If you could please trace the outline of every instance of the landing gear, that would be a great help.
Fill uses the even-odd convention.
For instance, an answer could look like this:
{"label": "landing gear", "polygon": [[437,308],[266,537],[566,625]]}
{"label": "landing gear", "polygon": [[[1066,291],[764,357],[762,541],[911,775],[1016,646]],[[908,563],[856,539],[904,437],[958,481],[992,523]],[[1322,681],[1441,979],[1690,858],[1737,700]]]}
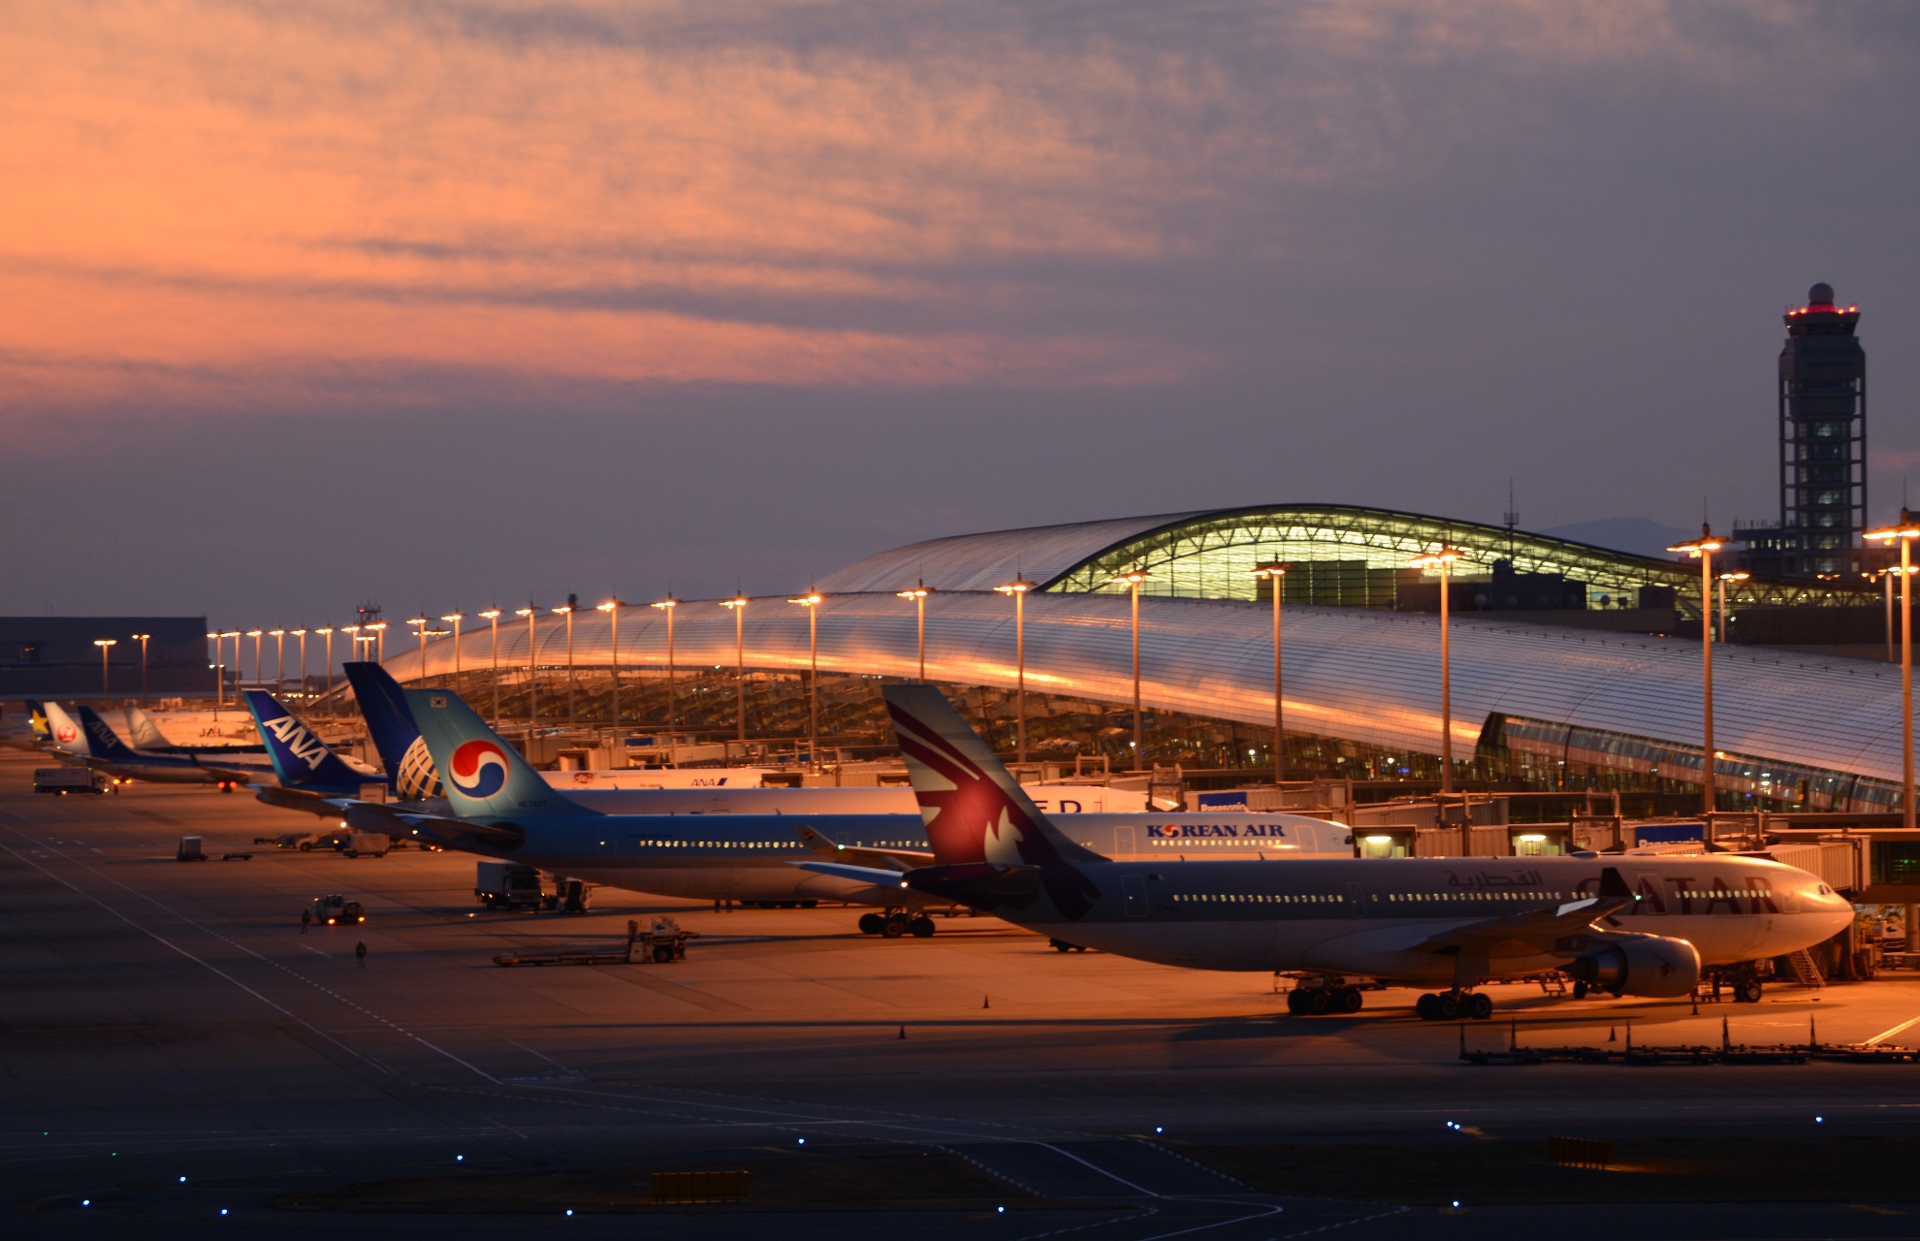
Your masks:
{"label": "landing gear", "polygon": [[1075,944],[1056,938],[1050,938],[1049,943],[1052,948],[1062,954],[1070,952],[1086,952],[1085,946]]}
{"label": "landing gear", "polygon": [[1477,1020],[1488,1020],[1493,1014],[1493,1005],[1491,998],[1481,993],[1468,993],[1455,990],[1422,995],[1416,1002],[1416,1013],[1422,1020],[1437,1021],[1452,1021],[1465,1017]]}
{"label": "landing gear", "polygon": [[894,906],[881,912],[871,912],[860,915],[857,925],[861,933],[880,936],[884,938],[900,938],[908,936],[924,938],[933,936],[937,928],[929,916]]}
{"label": "landing gear", "polygon": [[1733,994],[1736,1002],[1757,1003],[1761,1000],[1763,989],[1760,979],[1748,977],[1736,981],[1733,985]]}
{"label": "landing gear", "polygon": [[1576,980],[1572,989],[1572,995],[1574,999],[1579,1000],[1584,999],[1587,995],[1589,991],[1589,985],[1584,981]]}
{"label": "landing gear", "polygon": [[1361,1011],[1365,999],[1358,988],[1345,985],[1337,979],[1327,984],[1309,987],[1303,986],[1288,993],[1287,1003],[1290,1014],[1306,1016],[1318,1016],[1332,1014],[1350,1015]]}
{"label": "landing gear", "polygon": [[858,929],[862,934],[877,935],[882,933],[885,920],[881,914],[872,912],[861,915],[858,921]]}
{"label": "landing gear", "polygon": [[907,927],[908,933],[917,938],[925,938],[932,937],[936,931],[936,927],[932,919],[923,914],[915,917],[910,920]]}

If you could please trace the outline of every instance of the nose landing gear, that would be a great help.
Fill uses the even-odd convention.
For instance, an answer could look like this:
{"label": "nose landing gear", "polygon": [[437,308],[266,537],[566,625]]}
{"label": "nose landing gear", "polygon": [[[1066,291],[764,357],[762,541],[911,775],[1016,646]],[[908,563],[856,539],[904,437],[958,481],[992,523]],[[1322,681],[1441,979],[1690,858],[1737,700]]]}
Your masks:
{"label": "nose landing gear", "polygon": [[923,913],[911,913],[903,908],[888,908],[883,913],[866,913],[858,919],[858,927],[862,934],[878,935],[884,938],[901,938],[907,936],[925,938],[933,936],[937,928],[931,918]]}

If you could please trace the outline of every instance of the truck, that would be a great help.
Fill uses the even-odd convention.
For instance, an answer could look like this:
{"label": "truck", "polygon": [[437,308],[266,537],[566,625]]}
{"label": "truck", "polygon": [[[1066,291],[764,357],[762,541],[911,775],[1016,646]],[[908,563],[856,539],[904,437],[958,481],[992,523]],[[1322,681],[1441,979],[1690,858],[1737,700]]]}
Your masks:
{"label": "truck", "polygon": [[349,857],[371,856],[375,857],[384,856],[391,847],[390,837],[383,833],[365,832],[354,832],[349,835],[344,853]]}
{"label": "truck", "polygon": [[63,796],[68,793],[84,793],[103,794],[107,786],[104,777],[89,769],[81,767],[36,768],[33,772],[33,792]]}
{"label": "truck", "polygon": [[484,860],[476,863],[476,884],[474,892],[485,909],[527,909],[552,908],[553,904],[545,894],[540,873],[535,867],[504,861]]}
{"label": "truck", "polygon": [[314,923],[325,926],[344,925],[356,925],[367,921],[361,902],[348,900],[341,893],[314,898],[309,907]]}

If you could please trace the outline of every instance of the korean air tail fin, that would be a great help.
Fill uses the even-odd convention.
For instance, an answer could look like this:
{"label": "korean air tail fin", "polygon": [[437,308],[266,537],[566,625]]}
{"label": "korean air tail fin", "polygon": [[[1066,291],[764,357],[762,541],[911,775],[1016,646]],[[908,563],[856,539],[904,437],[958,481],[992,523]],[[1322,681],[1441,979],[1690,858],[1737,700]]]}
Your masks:
{"label": "korean air tail fin", "polygon": [[172,750],[177,748],[158,728],[147,714],[137,706],[127,706],[123,710],[128,729],[128,737],[134,749],[159,750]]}
{"label": "korean air tail fin", "polygon": [[497,736],[458,695],[446,690],[404,690],[404,700],[436,767],[442,774],[446,797],[458,817],[536,819],[599,817],[598,813],[565,798],[528,765],[517,751]]}
{"label": "korean air tail fin", "polygon": [[1050,822],[939,689],[925,685],[888,685],[883,692],[938,866],[986,862],[1011,866],[1098,862],[1107,860],[1070,839]]}
{"label": "korean air tail fin", "polygon": [[244,695],[281,786],[293,788],[323,788],[344,792],[355,792],[365,783],[375,783],[347,765],[310,729],[266,691],[247,690]]}
{"label": "korean air tail fin", "polygon": [[343,666],[382,763],[399,797],[408,801],[443,796],[443,786],[401,686],[376,662],[349,662]]}
{"label": "korean air tail fin", "polygon": [[136,761],[138,757],[93,709],[80,703],[75,709],[89,756],[110,761]]}

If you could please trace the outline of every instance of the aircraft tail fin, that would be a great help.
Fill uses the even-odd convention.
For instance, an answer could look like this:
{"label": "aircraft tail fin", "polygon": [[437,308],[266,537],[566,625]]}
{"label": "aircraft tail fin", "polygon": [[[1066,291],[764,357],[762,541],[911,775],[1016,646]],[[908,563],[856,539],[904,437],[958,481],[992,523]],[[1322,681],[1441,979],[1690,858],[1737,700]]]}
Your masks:
{"label": "aircraft tail fin", "polygon": [[513,747],[501,740],[457,694],[446,690],[404,690],[404,699],[436,767],[442,773],[446,797],[458,817],[511,817],[519,819],[546,819],[596,816],[598,814],[564,797],[533,770]]}
{"label": "aircraft tail fin", "polygon": [[343,666],[381,761],[398,796],[405,801],[444,796],[444,788],[402,687],[376,662],[349,662]]}
{"label": "aircraft tail fin", "polygon": [[135,749],[170,750],[178,748],[159,729],[145,711],[136,706],[128,706],[123,709],[129,741]]}
{"label": "aircraft tail fin", "polygon": [[281,786],[293,788],[321,785],[342,789],[352,789],[370,781],[343,762],[317,735],[266,691],[248,690],[243,693]]}
{"label": "aircraft tail fin", "polygon": [[129,761],[139,758],[112,729],[91,707],[79,703],[75,709],[89,756],[94,758],[112,761]]}
{"label": "aircraft tail fin", "polygon": [[28,721],[37,741],[51,742],[55,740],[45,706],[38,700],[29,699],[24,701],[27,708]]}
{"label": "aircraft tail fin", "polygon": [[1046,817],[938,688],[916,685],[888,685],[883,692],[938,866],[986,862],[1014,866],[1097,862],[1107,860],[1066,837]]}
{"label": "aircraft tail fin", "polygon": [[91,756],[91,750],[80,726],[63,708],[53,701],[45,701],[39,705],[46,722],[48,740],[58,749],[64,752],[80,756]]}

